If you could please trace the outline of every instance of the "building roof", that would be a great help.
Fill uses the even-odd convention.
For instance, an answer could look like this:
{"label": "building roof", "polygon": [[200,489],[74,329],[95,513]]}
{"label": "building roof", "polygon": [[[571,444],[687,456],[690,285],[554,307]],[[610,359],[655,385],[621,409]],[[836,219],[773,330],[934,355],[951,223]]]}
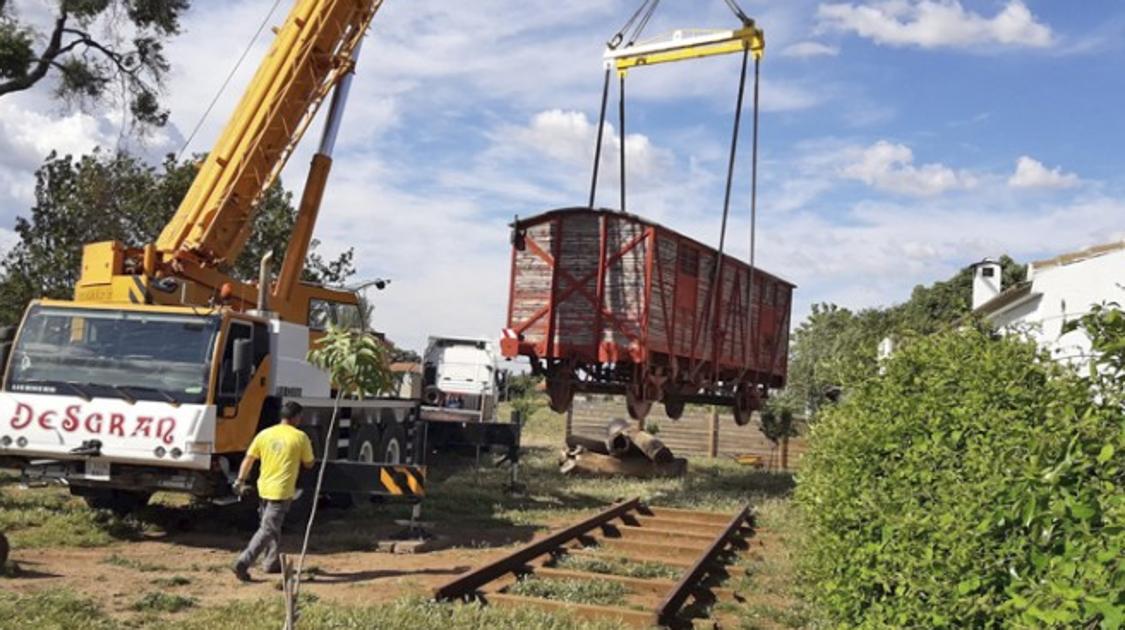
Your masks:
{"label": "building roof", "polygon": [[994,315],[1038,294],[1033,294],[1031,290],[1033,284],[1029,281],[1023,281],[1003,291],[995,297],[973,310],[973,315]]}
{"label": "building roof", "polygon": [[392,373],[422,373],[422,367],[420,363],[412,362],[394,362],[396,363],[391,363],[389,367]]}
{"label": "building roof", "polygon": [[1032,267],[1036,270],[1070,264],[1121,250],[1125,250],[1125,239],[1119,241],[1095,246],[1074,252],[1060,255],[1049,259],[1033,262]]}

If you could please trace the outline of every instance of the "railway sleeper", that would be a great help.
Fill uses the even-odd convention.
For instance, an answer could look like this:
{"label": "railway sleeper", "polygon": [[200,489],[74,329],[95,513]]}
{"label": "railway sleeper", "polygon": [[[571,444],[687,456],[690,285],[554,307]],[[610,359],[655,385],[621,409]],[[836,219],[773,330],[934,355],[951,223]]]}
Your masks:
{"label": "railway sleeper", "polygon": [[602,621],[617,620],[629,627],[638,628],[649,628],[657,624],[656,616],[653,612],[622,607],[584,604],[498,593],[490,593],[483,596],[486,604],[514,608],[535,607],[549,612],[566,611],[579,618]]}

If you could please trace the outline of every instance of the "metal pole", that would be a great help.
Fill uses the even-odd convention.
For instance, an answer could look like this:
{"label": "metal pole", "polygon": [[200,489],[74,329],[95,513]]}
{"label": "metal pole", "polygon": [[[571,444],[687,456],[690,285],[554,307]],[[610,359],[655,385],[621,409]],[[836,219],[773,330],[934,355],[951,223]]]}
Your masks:
{"label": "metal pole", "polygon": [[592,179],[590,189],[588,207],[594,208],[600,165],[603,142],[604,127],[607,110],[608,93],[611,76],[611,67],[607,65],[605,72],[599,119],[598,124]]}

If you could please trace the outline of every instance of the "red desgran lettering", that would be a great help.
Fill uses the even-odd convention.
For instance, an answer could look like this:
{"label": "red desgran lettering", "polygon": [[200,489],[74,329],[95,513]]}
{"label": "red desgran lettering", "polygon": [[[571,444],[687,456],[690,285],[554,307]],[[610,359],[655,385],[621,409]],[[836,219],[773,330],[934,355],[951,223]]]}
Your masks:
{"label": "red desgran lettering", "polygon": [[34,415],[34,410],[29,406],[23,403],[18,403],[14,413],[10,421],[11,428],[17,430],[21,430],[28,427],[32,422]]}
{"label": "red desgran lettering", "polygon": [[124,425],[125,417],[119,413],[114,413],[110,415],[109,434],[120,437],[125,437]]}
{"label": "red desgran lettering", "polygon": [[160,420],[157,426],[157,437],[161,439],[166,444],[171,444],[173,441],[173,433],[176,425],[175,418],[171,417],[165,417]]}
{"label": "red desgran lettering", "polygon": [[137,424],[132,433],[131,437],[141,434],[145,437],[151,437],[151,426],[153,421],[153,417],[143,416],[137,417]]}
{"label": "red desgran lettering", "polygon": [[90,414],[86,417],[84,425],[87,433],[100,434],[102,429],[103,415],[100,413],[95,412]]}
{"label": "red desgran lettering", "polygon": [[63,431],[74,432],[80,426],[80,420],[78,416],[80,409],[80,405],[67,406],[65,417],[62,424]]}
{"label": "red desgran lettering", "polygon": [[38,422],[40,427],[46,430],[51,430],[54,428],[51,422],[58,415],[56,411],[52,410],[48,410],[39,415]]}

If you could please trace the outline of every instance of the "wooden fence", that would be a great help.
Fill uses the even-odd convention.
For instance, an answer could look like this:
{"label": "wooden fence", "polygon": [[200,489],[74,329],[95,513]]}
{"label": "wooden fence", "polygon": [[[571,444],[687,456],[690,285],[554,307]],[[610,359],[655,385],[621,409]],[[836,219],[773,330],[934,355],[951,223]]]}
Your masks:
{"label": "wooden fence", "polygon": [[[682,456],[726,457],[749,454],[758,456],[772,468],[782,468],[782,450],[787,450],[786,469],[797,468],[805,449],[804,439],[800,437],[789,439],[787,449],[777,448],[761,434],[756,416],[749,424],[739,427],[728,410],[706,406],[688,406],[682,418],[677,421],[667,418],[661,405],[655,404],[646,421],[646,428],[654,432],[676,454]],[[579,396],[575,398],[571,411],[567,417],[566,433],[597,439],[605,439],[607,424],[615,418],[628,418],[623,398],[607,396]]]}

